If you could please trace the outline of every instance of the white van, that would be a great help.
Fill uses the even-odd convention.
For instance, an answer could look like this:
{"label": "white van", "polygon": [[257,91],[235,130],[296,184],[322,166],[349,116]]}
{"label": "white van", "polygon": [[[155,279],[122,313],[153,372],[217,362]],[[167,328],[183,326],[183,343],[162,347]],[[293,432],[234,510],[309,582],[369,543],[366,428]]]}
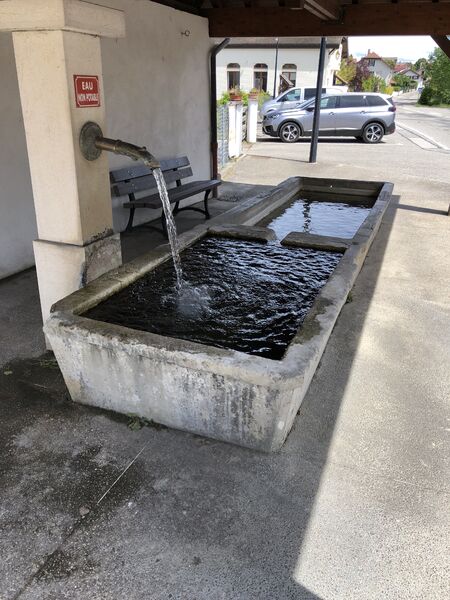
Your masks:
{"label": "white van", "polygon": [[[268,100],[262,105],[260,111],[262,119],[269,113],[273,111],[282,111],[298,107],[303,102],[307,101],[315,96],[316,88],[312,87],[296,87],[288,90],[279,95],[277,98]],[[333,86],[326,88],[322,88],[322,94],[331,94],[344,93],[348,92],[348,86]]]}

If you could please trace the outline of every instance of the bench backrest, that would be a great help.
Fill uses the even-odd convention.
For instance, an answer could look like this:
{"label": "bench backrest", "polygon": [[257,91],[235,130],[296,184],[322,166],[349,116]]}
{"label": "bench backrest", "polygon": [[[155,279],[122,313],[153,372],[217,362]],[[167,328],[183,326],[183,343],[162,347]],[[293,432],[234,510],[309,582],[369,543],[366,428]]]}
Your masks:
{"label": "bench backrest", "polygon": [[[117,196],[122,196],[152,189],[157,187],[155,179],[150,168],[142,164],[118,169],[110,172],[110,179],[113,193]],[[167,185],[176,182],[177,186],[181,185],[181,180],[193,175],[192,170],[187,156],[175,158],[165,159],[160,161],[162,171]]]}

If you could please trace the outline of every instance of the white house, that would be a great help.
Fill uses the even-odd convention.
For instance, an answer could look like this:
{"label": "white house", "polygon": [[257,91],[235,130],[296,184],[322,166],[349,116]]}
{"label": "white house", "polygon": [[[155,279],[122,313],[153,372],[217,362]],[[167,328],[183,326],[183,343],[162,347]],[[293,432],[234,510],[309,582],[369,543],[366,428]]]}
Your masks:
{"label": "white house", "polygon": [[377,54],[369,49],[366,56],[362,57],[359,62],[364,62],[370,72],[380,77],[389,85],[394,72],[393,68],[385,59],[381,57]]}
{"label": "white house", "polygon": [[394,67],[394,71],[393,75],[404,75],[408,77],[415,83],[418,88],[424,83],[422,77],[420,73],[411,68],[411,63],[399,63]]}
{"label": "white house", "polygon": [[[281,76],[297,87],[315,87],[316,83],[319,56],[320,38],[314,37],[284,37],[279,39],[275,38],[232,38],[230,44],[217,55],[217,90],[219,98],[225,91],[237,86],[244,91],[249,91],[253,88],[261,89],[271,94],[278,93]],[[324,79],[324,86],[334,85],[335,73],[339,70],[342,52],[341,45],[342,37],[328,37]]]}

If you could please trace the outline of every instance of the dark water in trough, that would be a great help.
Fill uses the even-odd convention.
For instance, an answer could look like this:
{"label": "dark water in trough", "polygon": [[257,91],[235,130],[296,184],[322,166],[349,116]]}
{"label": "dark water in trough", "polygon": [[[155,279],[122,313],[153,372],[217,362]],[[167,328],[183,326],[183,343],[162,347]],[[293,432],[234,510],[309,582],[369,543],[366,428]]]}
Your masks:
{"label": "dark water in trough", "polygon": [[288,248],[279,245],[210,237],[202,240],[183,252],[181,256],[184,278],[186,283],[179,297],[175,289],[176,277],[172,263],[166,263],[92,309],[84,315],[89,318],[168,336],[236,350],[273,359],[281,359],[289,343],[304,319],[318,293],[341,258],[341,254],[310,249]]}
{"label": "dark water in trough", "polygon": [[313,234],[346,238],[352,238],[368,214],[373,204],[374,200],[370,198],[356,197],[351,202],[328,200],[318,200],[313,196],[295,199],[289,206],[285,206],[265,219],[259,224],[273,229],[280,240],[292,231],[305,232]]}

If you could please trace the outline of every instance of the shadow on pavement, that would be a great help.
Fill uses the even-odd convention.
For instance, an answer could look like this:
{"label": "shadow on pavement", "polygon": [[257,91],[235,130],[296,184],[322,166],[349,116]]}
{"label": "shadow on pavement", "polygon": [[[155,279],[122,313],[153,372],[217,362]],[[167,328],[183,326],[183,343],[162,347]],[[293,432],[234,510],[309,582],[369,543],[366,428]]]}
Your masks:
{"label": "shadow on pavement", "polygon": [[397,207],[399,209],[413,211],[417,212],[434,214],[447,216],[447,212],[443,210],[434,209],[430,208],[404,204],[398,204]]}
{"label": "shadow on pavement", "polygon": [[[323,143],[332,144],[359,144],[368,146],[371,144],[364,144],[364,142],[360,141],[355,138],[351,137],[320,137],[318,141],[319,144],[325,144]],[[276,137],[258,137],[257,142],[262,142],[283,143],[280,138]],[[311,144],[311,138],[303,137],[290,145],[301,144]],[[383,140],[377,144],[383,144],[386,142]]]}

